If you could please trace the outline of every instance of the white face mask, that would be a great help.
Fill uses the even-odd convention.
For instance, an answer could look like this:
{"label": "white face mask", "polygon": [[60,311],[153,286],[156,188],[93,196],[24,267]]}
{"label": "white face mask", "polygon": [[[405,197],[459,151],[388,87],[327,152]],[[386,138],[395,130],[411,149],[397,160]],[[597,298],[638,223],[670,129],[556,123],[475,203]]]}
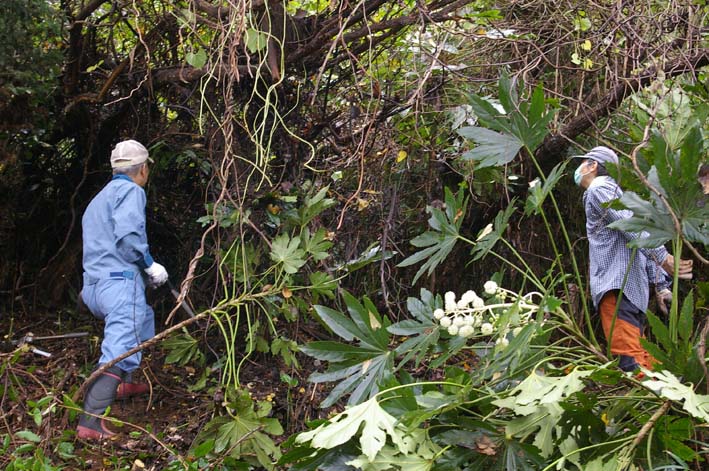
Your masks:
{"label": "white face mask", "polygon": [[580,186],[582,178],[592,172],[592,170],[590,170],[584,173],[581,173],[581,169],[585,163],[584,161],[575,171],[574,174],[574,181],[577,186]]}

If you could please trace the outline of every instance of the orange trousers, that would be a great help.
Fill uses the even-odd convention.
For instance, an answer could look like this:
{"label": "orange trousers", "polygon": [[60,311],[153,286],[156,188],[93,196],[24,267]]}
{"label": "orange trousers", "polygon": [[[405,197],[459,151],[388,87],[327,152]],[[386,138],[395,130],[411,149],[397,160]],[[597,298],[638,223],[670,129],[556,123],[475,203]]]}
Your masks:
{"label": "orange trousers", "polygon": [[620,356],[620,368],[626,371],[633,371],[638,365],[650,370],[658,362],[640,345],[640,338],[643,338],[643,330],[645,318],[644,314],[635,308],[626,299],[622,299],[616,316],[616,307],[619,301],[617,291],[609,291],[602,297],[599,307],[604,334],[610,346],[611,353]]}

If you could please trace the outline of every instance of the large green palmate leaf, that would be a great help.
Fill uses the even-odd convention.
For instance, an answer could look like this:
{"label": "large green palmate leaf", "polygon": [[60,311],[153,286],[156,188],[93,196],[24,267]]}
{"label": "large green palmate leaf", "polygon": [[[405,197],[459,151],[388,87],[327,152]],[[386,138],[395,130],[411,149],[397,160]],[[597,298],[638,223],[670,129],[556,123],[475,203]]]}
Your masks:
{"label": "large green palmate leaf", "polygon": [[357,404],[376,394],[379,390],[379,385],[393,373],[395,354],[389,350],[390,336],[386,329],[391,325],[387,318],[380,315],[371,300],[365,297],[361,303],[349,293],[344,292],[343,297],[347,306],[349,317],[328,307],[316,305],[315,309],[320,321],[336,335],[348,342],[358,342],[355,345],[332,341],[315,341],[300,348],[302,352],[319,360],[329,362],[328,368],[325,372],[312,374],[308,380],[316,383],[340,381],[322,403],[320,407],[329,407],[345,395],[350,394],[348,404]]}
{"label": "large green palmate leaf", "polygon": [[666,370],[661,372],[644,370],[649,379],[642,383],[643,386],[655,392],[662,397],[682,404],[684,410],[692,416],[705,422],[709,422],[709,395],[701,395],[695,393],[692,386],[683,384],[675,375]]}
{"label": "large green palmate leaf", "polygon": [[527,100],[520,99],[516,83],[504,71],[500,77],[498,84],[499,99],[504,111],[496,109],[486,98],[474,95],[470,97],[470,104],[476,115],[481,126],[462,127],[457,131],[461,136],[472,141],[476,144],[473,149],[464,153],[462,159],[476,161],[476,168],[480,168],[505,165],[513,161],[523,147],[531,151],[539,146],[548,133],[548,125],[554,117],[554,111],[547,108],[541,84],[537,86]]}
{"label": "large green palmate leaf", "polygon": [[231,410],[231,415],[218,416],[211,420],[198,434],[195,443],[204,443],[209,440],[213,440],[214,453],[227,453],[232,457],[242,459],[253,465],[269,470],[273,469],[273,462],[281,457],[280,449],[269,435],[282,435],[284,431],[277,419],[268,417],[273,409],[270,402],[263,401],[256,403],[250,398],[248,392],[229,390],[226,396],[230,398],[228,406]]}
{"label": "large green palmate leaf", "polygon": [[415,275],[412,284],[416,282],[426,271],[428,275],[432,274],[436,267],[443,262],[452,250],[459,238],[460,228],[466,212],[467,200],[462,190],[455,195],[446,186],[445,191],[445,200],[446,206],[445,211],[428,205],[427,210],[431,215],[428,221],[429,226],[432,230],[425,232],[411,240],[411,244],[422,249],[401,262],[396,266],[401,267],[410,266],[425,260]]}
{"label": "large green palmate leaf", "polygon": [[409,337],[397,347],[394,352],[402,357],[396,369],[398,369],[407,363],[414,358],[416,367],[425,359],[428,352],[439,343],[440,335],[439,325],[435,323],[432,314],[435,309],[444,306],[440,296],[435,296],[429,291],[421,288],[420,299],[411,297],[407,299],[407,310],[412,314],[413,318],[397,322],[386,329],[392,334]]}
{"label": "large green palmate leaf", "polygon": [[638,237],[630,242],[628,246],[643,248],[653,248],[661,246],[674,237],[674,225],[668,213],[664,213],[660,211],[652,204],[644,200],[638,195],[633,192],[628,191],[623,194],[619,201],[628,209],[633,211],[633,216],[616,221],[608,225],[609,228],[616,229],[632,233],[638,233],[647,232],[646,236],[642,237]]}
{"label": "large green palmate leaf", "polygon": [[473,261],[479,260],[487,255],[504,235],[509,223],[509,221],[516,208],[516,199],[513,198],[507,207],[503,210],[499,211],[495,218],[491,228],[492,230],[479,237],[471,252],[473,256]]}
{"label": "large green palmate leaf", "polygon": [[471,140],[477,144],[475,148],[462,154],[463,159],[476,161],[476,167],[479,168],[504,165],[512,161],[524,144],[515,136],[508,134],[499,133],[482,127],[465,127],[458,130],[461,136]]}
{"label": "large green palmate leaf", "polygon": [[525,215],[527,216],[531,214],[539,214],[543,208],[543,204],[558,182],[564,175],[568,161],[566,161],[556,165],[545,179],[543,184],[532,182],[530,186],[527,199],[525,205]]}
{"label": "large green palmate leaf", "polygon": [[[702,158],[706,154],[704,140],[699,126],[693,126],[681,134],[684,136],[679,149],[673,149],[661,134],[654,133],[645,152],[653,164],[647,175],[648,182],[664,197],[679,220],[682,235],[691,241],[709,245],[709,205],[699,203],[704,197],[697,179],[697,170]],[[652,192],[648,201],[636,194],[628,190],[619,201],[634,213],[632,217],[612,223],[609,227],[635,233],[646,232],[649,236],[633,240],[630,245],[634,247],[654,248],[679,236],[669,211],[664,202]]]}
{"label": "large green palmate leaf", "polygon": [[[586,387],[582,379],[591,375],[593,371],[582,371],[577,368],[565,376],[557,377],[542,375],[534,371],[518,385],[510,391],[506,398],[491,401],[495,406],[507,408],[522,416],[509,422],[505,429],[508,435],[524,438],[530,434],[535,433],[534,445],[539,449],[544,457],[548,457],[563,440],[560,434],[561,428],[558,424],[564,411],[559,404],[562,400]],[[553,438],[556,430],[556,440]]]}
{"label": "large green palmate leaf", "polygon": [[362,452],[371,462],[385,445],[387,441],[387,435],[400,448],[408,447],[405,441],[406,429],[402,426],[397,424],[397,419],[384,410],[377,401],[375,397],[365,402],[348,408],[325,423],[313,430],[299,434],[296,439],[297,444],[309,442],[311,447],[328,449],[336,447],[345,443],[361,431],[359,440]]}
{"label": "large green palmate leaf", "polygon": [[379,450],[375,458],[370,460],[368,456],[364,455],[347,463],[363,471],[428,471],[433,469],[434,461],[441,448],[431,441],[424,430],[416,429],[403,438],[404,448],[397,444],[391,445],[387,444]]}
{"label": "large green palmate leaf", "polygon": [[270,255],[272,260],[277,263],[282,265],[284,271],[289,274],[295,274],[306,262],[306,252],[299,247],[300,243],[300,237],[291,238],[286,234],[281,234],[273,240]]}

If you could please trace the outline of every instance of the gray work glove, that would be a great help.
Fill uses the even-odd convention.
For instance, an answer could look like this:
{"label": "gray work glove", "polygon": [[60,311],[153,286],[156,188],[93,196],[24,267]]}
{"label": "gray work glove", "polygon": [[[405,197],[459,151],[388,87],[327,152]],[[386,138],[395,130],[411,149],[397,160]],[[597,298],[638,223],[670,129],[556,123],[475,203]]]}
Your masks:
{"label": "gray work glove", "polygon": [[664,316],[668,315],[672,302],[673,298],[672,291],[668,289],[663,289],[656,292],[656,300],[658,309]]}
{"label": "gray work glove", "polygon": [[148,275],[148,279],[149,283],[152,287],[158,287],[165,283],[168,279],[168,274],[165,268],[160,264],[154,262],[151,266],[145,269],[145,273]]}

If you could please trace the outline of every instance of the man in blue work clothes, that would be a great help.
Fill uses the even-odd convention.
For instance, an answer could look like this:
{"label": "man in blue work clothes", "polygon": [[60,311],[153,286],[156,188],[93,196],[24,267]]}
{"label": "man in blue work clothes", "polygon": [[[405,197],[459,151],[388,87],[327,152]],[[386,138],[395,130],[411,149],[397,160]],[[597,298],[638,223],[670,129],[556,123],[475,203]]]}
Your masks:
{"label": "man in blue work clothes", "polygon": [[[112,179],[91,201],[82,218],[83,242],[83,280],[82,299],[96,317],[105,321],[104,333],[99,367],[154,336],[154,314],[152,308],[146,304],[145,285],[158,286],[167,281],[168,275],[164,267],[154,261],[150,253],[147,239],[145,210],[146,196],[143,188],[148,180],[150,159],[146,148],[134,139],[117,143],[111,154]],[[117,397],[126,397],[147,392],[147,385],[132,382],[132,374],[140,365],[141,355],[139,351],[105,370],[88,388],[84,398],[84,411],[79,420],[77,435],[81,439],[99,440],[115,434],[106,427],[101,416]]]}
{"label": "man in blue work clothes", "polygon": [[[659,310],[666,311],[666,304],[672,300],[667,274],[674,271],[674,257],[662,246],[653,249],[641,248],[634,254],[628,244],[631,240],[648,235],[615,230],[607,227],[611,222],[631,217],[633,211],[612,209],[606,204],[624,195],[621,188],[608,173],[607,167],[617,167],[619,163],[617,153],[606,147],[600,146],[579,157],[583,160],[574,173],[575,183],[584,189],[583,200],[586,217],[586,227],[589,245],[590,273],[590,286],[593,303],[600,315],[604,333],[612,353],[619,356],[619,367],[625,371],[633,371],[640,367],[652,369],[655,361],[640,343],[646,319],[651,284],[655,285]],[[679,278],[692,279],[692,260],[679,260]]]}

